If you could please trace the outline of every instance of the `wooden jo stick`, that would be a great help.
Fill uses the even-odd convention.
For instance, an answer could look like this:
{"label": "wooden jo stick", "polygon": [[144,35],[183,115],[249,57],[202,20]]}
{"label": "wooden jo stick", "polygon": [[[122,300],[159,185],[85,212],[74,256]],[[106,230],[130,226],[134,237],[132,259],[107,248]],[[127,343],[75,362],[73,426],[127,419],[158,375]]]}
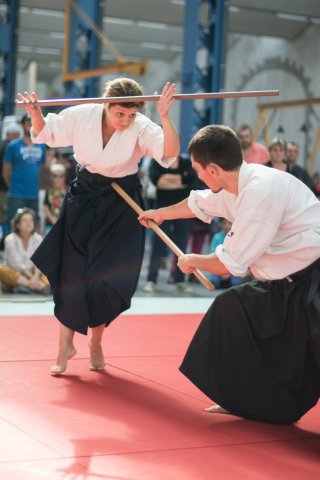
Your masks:
{"label": "wooden jo stick", "polygon": [[[74,98],[52,99],[39,100],[36,102],[26,102],[17,100],[15,104],[18,108],[28,105],[36,105],[40,107],[45,106],[67,106],[92,103],[112,103],[143,102],[158,101],[161,96],[159,95],[152,95],[146,96],[141,96],[109,97],[104,98],[100,97],[96,98]],[[173,98],[177,100],[195,100],[204,99],[209,100],[229,98],[255,97],[268,96],[275,96],[279,95],[279,90],[268,90],[264,91],[254,91],[232,92],[205,93],[183,94],[179,94],[173,95]]]}
{"label": "wooden jo stick", "polygon": [[[178,257],[184,254],[180,249],[162,230],[153,220],[147,220],[147,222],[150,227],[166,244],[173,252]],[[139,205],[115,182],[111,182],[112,187],[138,214],[144,213]],[[192,273],[196,276],[201,283],[210,291],[214,290],[214,286],[199,269],[194,269]]]}

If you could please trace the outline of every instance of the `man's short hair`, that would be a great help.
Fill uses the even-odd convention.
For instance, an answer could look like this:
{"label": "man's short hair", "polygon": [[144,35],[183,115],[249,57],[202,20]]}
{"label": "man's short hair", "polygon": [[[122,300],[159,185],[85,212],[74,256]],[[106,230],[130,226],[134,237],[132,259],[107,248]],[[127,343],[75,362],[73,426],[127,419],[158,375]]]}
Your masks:
{"label": "man's short hair", "polygon": [[21,117],[20,122],[22,124],[28,121],[31,121],[31,116],[29,114],[25,114]]}
{"label": "man's short hair", "polygon": [[252,133],[253,133],[251,126],[250,126],[247,124],[242,124],[237,130],[238,133],[241,132],[245,130],[249,130],[251,134]]}
{"label": "man's short hair", "polygon": [[188,148],[189,155],[204,168],[208,166],[210,163],[214,163],[224,170],[229,171],[237,170],[242,165],[242,154],[240,144],[237,136],[234,130],[227,126],[221,125],[209,125],[199,130],[193,137],[189,143]]}

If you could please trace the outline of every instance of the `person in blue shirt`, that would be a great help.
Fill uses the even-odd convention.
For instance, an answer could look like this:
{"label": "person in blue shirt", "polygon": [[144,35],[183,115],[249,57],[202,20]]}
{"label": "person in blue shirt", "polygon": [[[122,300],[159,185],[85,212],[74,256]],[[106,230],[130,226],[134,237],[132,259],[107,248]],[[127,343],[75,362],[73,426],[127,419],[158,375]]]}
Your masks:
{"label": "person in blue shirt", "polygon": [[41,167],[46,161],[46,147],[44,144],[36,145],[32,143],[30,134],[31,126],[31,120],[29,115],[25,114],[21,120],[21,124],[23,131],[23,136],[10,142],[7,147],[4,157],[3,170],[3,176],[8,186],[7,214],[6,223],[10,225],[15,214],[19,208],[30,208],[38,215],[38,197],[40,185],[40,175]]}

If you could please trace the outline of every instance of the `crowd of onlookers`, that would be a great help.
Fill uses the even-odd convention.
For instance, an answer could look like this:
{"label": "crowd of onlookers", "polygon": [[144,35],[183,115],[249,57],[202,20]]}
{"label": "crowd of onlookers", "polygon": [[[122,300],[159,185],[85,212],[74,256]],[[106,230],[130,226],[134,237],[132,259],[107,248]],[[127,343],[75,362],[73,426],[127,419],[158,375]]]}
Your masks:
{"label": "crowd of onlookers", "polygon": [[[75,161],[70,149],[51,149],[44,145],[33,143],[31,137],[31,118],[25,113],[20,121],[6,126],[5,137],[0,144],[0,252],[2,259],[0,266],[0,276],[1,290],[6,293],[18,291],[49,293],[50,289],[47,279],[32,264],[30,257],[41,241],[58,219],[68,184],[75,178]],[[205,188],[198,178],[188,157],[181,154],[168,169],[162,167],[152,158],[144,157],[141,162],[140,174],[146,208],[156,208],[176,203],[187,197],[191,190]],[[244,159],[247,163],[259,163],[288,172],[302,181],[320,198],[320,173],[316,172],[311,176],[299,163],[299,146],[293,141],[287,142],[282,138],[274,138],[268,147],[254,140],[252,129],[247,125],[242,125],[237,132]],[[207,253],[215,251],[216,247],[222,243],[231,226],[227,219],[217,218],[209,225],[197,219],[184,219],[166,222],[161,226],[182,251],[191,251],[195,253]],[[172,283],[179,292],[192,293],[192,281],[198,281],[193,276],[186,278],[177,266],[177,262],[161,239],[150,230],[147,237],[150,245],[147,279],[144,291],[151,294],[156,291],[159,268],[166,268],[168,272],[168,283]],[[210,279],[217,288],[225,288],[245,282],[247,278],[227,276],[222,277],[211,275]]]}
{"label": "crowd of onlookers", "polygon": [[47,281],[31,262],[30,257],[52,226],[58,219],[68,183],[75,177],[75,161],[71,151],[67,149],[50,149],[46,145],[33,143],[31,137],[31,119],[26,113],[19,122],[14,122],[5,127],[4,138],[0,144],[0,250],[2,261],[0,268],[0,280],[2,292],[7,293],[16,291],[49,293],[50,289]]}

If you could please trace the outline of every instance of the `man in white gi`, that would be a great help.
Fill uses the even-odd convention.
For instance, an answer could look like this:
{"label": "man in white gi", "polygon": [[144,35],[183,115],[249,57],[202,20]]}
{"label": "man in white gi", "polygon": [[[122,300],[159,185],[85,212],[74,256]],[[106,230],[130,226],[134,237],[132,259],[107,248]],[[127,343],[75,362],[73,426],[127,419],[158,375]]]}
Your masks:
{"label": "man in white gi", "polygon": [[227,290],[217,297],[201,322],[191,342],[180,369],[190,380],[216,403],[209,411],[229,413],[251,419],[274,423],[290,423],[296,421],[318,402],[320,391],[320,203],[311,191],[299,180],[287,173],[261,165],[245,163],[242,159],[241,149],[235,132],[228,127],[211,125],[200,130],[190,141],[188,150],[195,170],[210,189],[191,192],[189,197],[178,204],[156,210],[149,210],[139,216],[140,222],[146,226],[145,219],[153,219],[158,225],[168,219],[198,217],[209,224],[215,216],[227,218],[233,225],[223,244],[217,247],[216,251],[207,255],[186,254],[179,257],[178,264],[184,273],[190,273],[195,267],[215,274],[245,276],[249,268],[255,280]]}

